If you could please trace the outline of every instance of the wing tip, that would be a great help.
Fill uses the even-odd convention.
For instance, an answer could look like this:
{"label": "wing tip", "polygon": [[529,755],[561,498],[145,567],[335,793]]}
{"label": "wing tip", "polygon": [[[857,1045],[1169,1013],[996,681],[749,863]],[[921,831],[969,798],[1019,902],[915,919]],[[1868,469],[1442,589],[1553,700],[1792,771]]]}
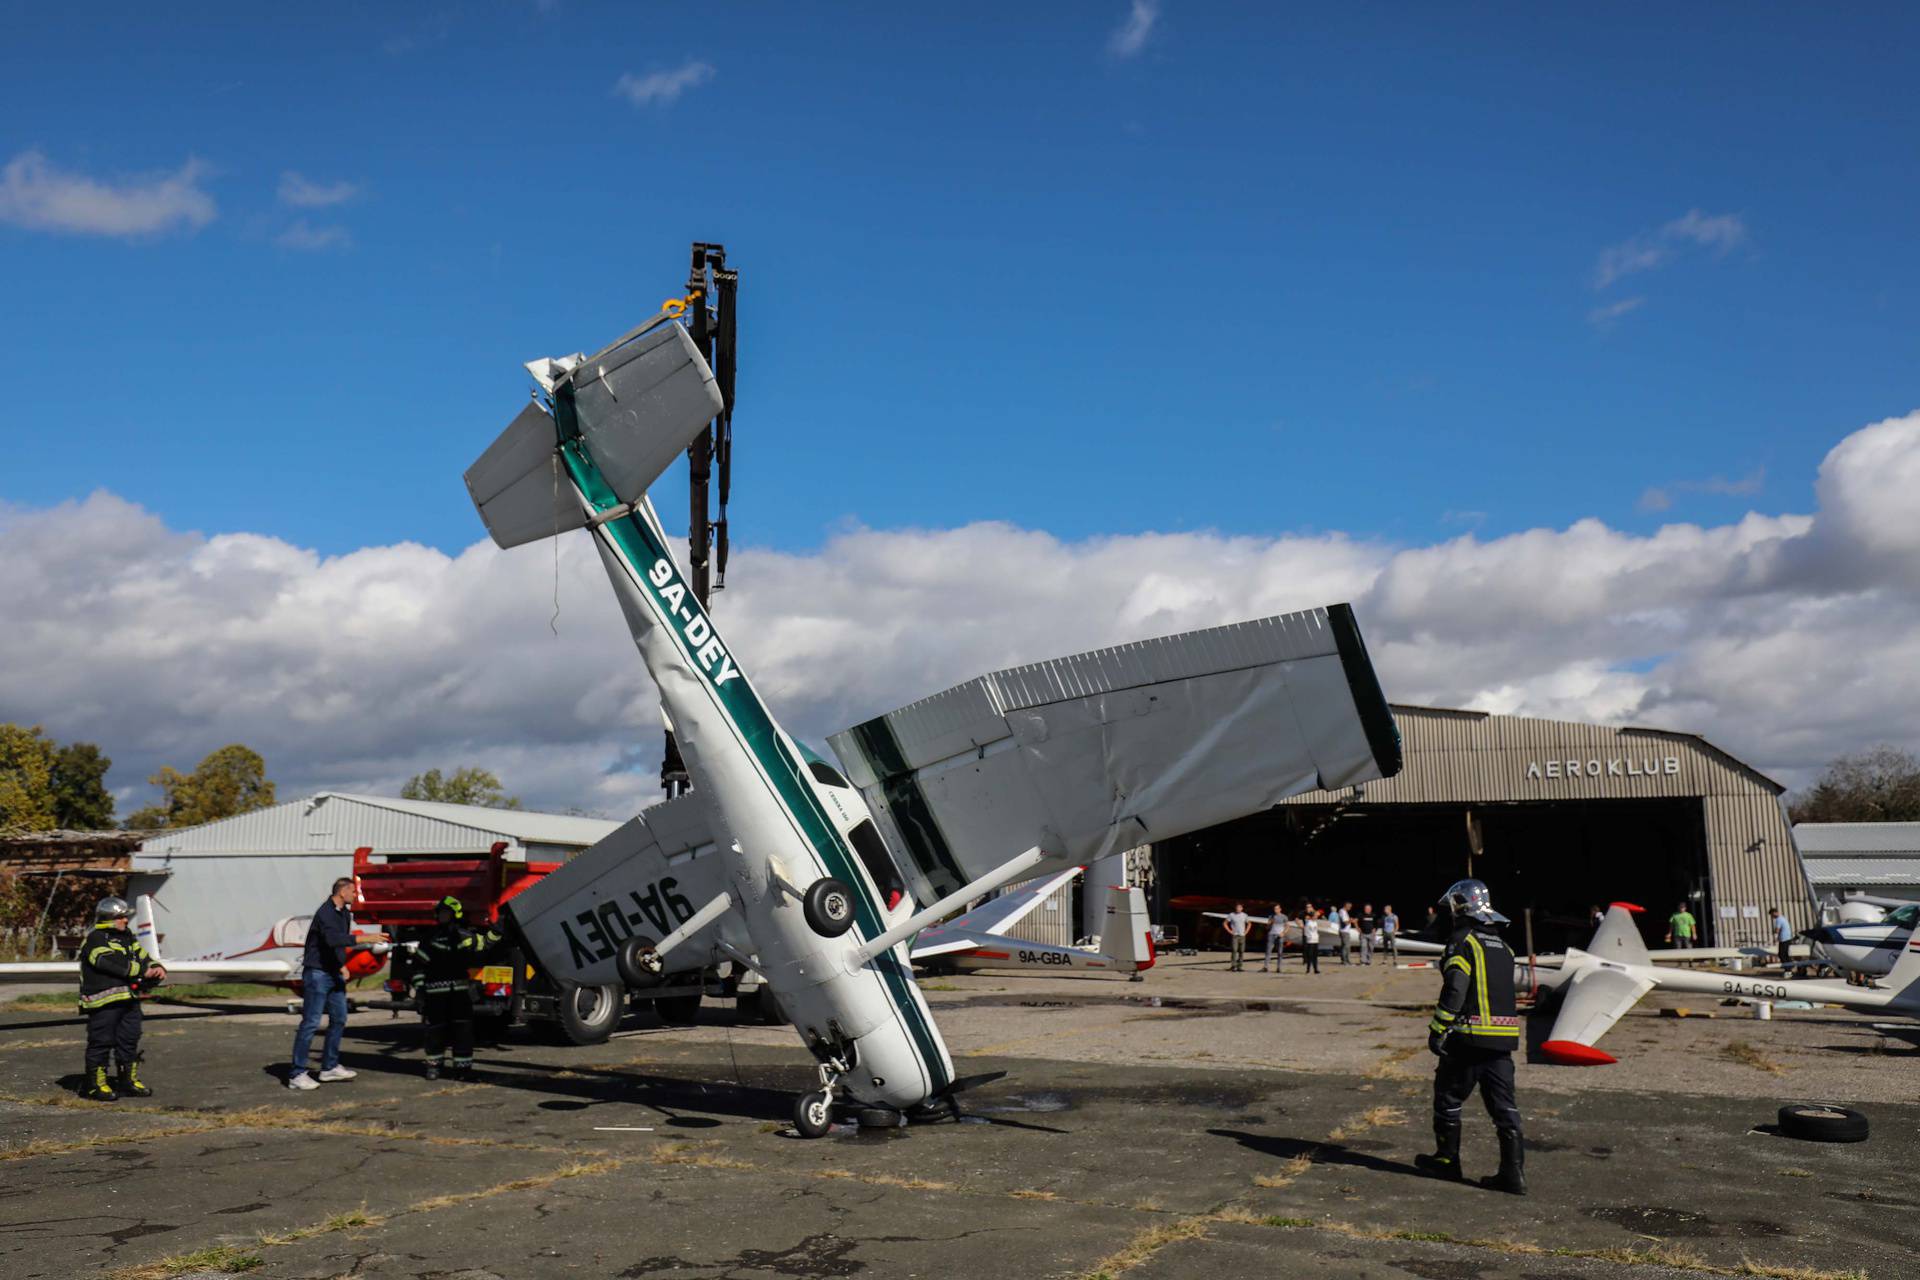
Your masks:
{"label": "wing tip", "polygon": [[1613,1064],[1618,1061],[1615,1057],[1590,1045],[1568,1040],[1549,1040],[1541,1043],[1540,1050],[1544,1060],[1557,1065],[1574,1066],[1592,1066]]}
{"label": "wing tip", "polygon": [[1639,905],[1633,903],[1622,901],[1616,901],[1609,904],[1612,907],[1618,907],[1631,913],[1640,914],[1645,912],[1645,908]]}

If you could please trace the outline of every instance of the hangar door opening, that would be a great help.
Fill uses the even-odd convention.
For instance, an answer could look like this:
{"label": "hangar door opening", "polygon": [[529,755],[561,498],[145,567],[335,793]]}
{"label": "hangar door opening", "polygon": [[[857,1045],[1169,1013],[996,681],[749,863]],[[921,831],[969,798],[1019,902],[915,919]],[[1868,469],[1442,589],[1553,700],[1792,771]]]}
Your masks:
{"label": "hangar door opening", "polygon": [[1585,943],[1591,935],[1590,908],[1620,899],[1646,907],[1641,926],[1650,946],[1660,946],[1668,913],[1685,898],[1709,937],[1712,907],[1703,804],[1697,797],[1466,805],[1285,806],[1155,845],[1155,919],[1179,925],[1183,937],[1212,945],[1219,926],[1198,913],[1221,908],[1206,899],[1237,899],[1261,913],[1277,898],[1292,914],[1307,900],[1323,908],[1335,902],[1394,904],[1405,931],[1417,931],[1426,920],[1426,909],[1452,881],[1474,875],[1488,884],[1498,908],[1517,922],[1507,934],[1517,948],[1524,944],[1523,911],[1532,908],[1535,948],[1543,953]]}

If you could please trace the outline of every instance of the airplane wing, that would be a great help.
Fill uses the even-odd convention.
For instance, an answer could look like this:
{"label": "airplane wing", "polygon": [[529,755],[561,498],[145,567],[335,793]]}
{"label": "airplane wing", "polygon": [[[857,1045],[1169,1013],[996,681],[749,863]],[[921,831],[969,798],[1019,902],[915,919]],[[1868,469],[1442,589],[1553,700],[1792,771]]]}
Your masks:
{"label": "airplane wing", "polygon": [[16,962],[0,964],[0,985],[10,985],[77,981],[79,969],[78,962],[45,961],[41,962]]}
{"label": "airplane wing", "polygon": [[1049,855],[1042,868],[1064,868],[1256,812],[1310,788],[1341,788],[1392,775],[1402,764],[1399,738],[1349,606],[1336,605],[1085,653],[986,675],[834,735],[830,741],[849,778],[860,788],[919,901],[930,902],[991,871],[1016,851],[1037,845]]}
{"label": "airplane wing", "polygon": [[[1249,916],[1249,925],[1264,928],[1270,927],[1269,918]],[[1203,911],[1199,914],[1205,917],[1223,920],[1229,918],[1229,913]]]}
{"label": "airplane wing", "polygon": [[1084,868],[1075,865],[1055,875],[1030,882],[1027,886],[989,901],[955,919],[922,931],[910,946],[910,959],[921,960],[975,947],[980,943],[979,935],[1000,935],[1015,927],[1036,909],[1049,895],[1081,873]]}
{"label": "airplane wing", "polygon": [[1614,1058],[1592,1045],[1656,983],[1624,970],[1596,967],[1576,969],[1571,980],[1563,985],[1562,1004],[1548,1039],[1540,1047],[1547,1060],[1565,1065],[1595,1065],[1615,1062]]}
{"label": "airplane wing", "polygon": [[[697,907],[728,887],[728,868],[712,837],[711,820],[704,797],[689,794],[648,808],[560,868],[501,906],[549,974],[588,986],[620,983],[614,954],[621,943],[639,933],[657,942],[692,916]],[[752,949],[736,913],[729,913],[688,938],[675,953],[687,967],[705,967],[715,941],[724,939],[745,954]]]}

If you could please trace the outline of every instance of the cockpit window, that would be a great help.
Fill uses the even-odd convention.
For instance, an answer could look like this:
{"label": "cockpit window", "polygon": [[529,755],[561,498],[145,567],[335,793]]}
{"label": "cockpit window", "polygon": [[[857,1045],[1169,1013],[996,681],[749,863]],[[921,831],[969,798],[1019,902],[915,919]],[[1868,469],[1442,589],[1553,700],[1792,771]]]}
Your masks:
{"label": "cockpit window", "polygon": [[850,831],[849,840],[856,854],[881,893],[889,912],[905,897],[905,886],[887,851],[885,844],[871,819],[864,819]]}
{"label": "cockpit window", "polygon": [[1920,903],[1912,906],[1902,907],[1890,912],[1885,918],[1887,922],[1897,927],[1906,928],[1914,927],[1916,921],[1920,921]]}
{"label": "cockpit window", "polygon": [[807,765],[815,780],[825,785],[840,788],[850,788],[850,783],[837,771],[823,761],[817,760],[808,760]]}

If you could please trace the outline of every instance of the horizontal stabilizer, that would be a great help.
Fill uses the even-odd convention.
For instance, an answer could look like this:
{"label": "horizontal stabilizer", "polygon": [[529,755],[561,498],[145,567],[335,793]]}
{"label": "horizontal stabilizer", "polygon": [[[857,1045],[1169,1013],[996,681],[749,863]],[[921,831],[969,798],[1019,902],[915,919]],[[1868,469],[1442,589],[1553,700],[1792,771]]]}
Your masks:
{"label": "horizontal stabilizer", "polygon": [[560,467],[555,420],[540,405],[529,403],[468,470],[464,476],[473,503],[496,544],[506,549],[583,526],[586,516]]}
{"label": "horizontal stabilizer", "polygon": [[[1594,1065],[1613,1059],[1582,1054],[1568,1045],[1590,1047],[1600,1038],[1656,984],[1650,979],[1618,968],[1576,967],[1573,978],[1562,987],[1562,1003],[1547,1041],[1557,1045],[1556,1056],[1549,1054],[1549,1060],[1575,1065]],[[1570,959],[1581,953],[1569,952]]]}

